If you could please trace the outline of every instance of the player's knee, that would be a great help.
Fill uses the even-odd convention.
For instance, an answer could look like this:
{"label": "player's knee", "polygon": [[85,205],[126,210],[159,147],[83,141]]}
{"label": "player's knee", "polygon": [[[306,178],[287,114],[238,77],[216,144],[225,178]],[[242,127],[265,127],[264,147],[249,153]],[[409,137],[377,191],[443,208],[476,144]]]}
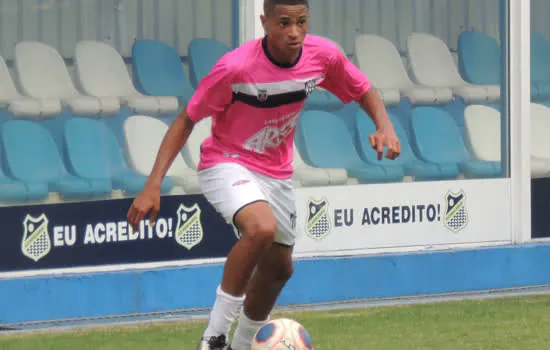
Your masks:
{"label": "player's knee", "polygon": [[243,237],[246,237],[252,241],[254,245],[263,246],[267,246],[273,243],[277,230],[277,223],[273,220],[266,220],[262,221],[257,221],[247,226],[243,233]]}

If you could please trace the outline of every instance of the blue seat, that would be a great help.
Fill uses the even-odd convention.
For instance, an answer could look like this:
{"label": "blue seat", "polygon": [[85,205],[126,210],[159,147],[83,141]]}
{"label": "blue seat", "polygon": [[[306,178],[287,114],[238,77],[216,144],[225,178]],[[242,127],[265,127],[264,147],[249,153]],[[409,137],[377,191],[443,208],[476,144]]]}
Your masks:
{"label": "blue seat", "polygon": [[52,135],[42,126],[27,120],[13,120],[7,122],[3,125],[2,132],[6,154],[6,163],[10,173],[15,179],[25,182],[31,192],[59,192],[63,199],[77,199],[103,197],[110,195],[112,189],[108,181],[96,180],[85,180],[69,174],[64,165]]}
{"label": "blue seat", "polygon": [[182,62],[176,50],[169,45],[159,41],[147,39],[143,39],[135,42],[132,48],[134,79],[137,88],[144,94],[155,96],[177,96],[181,105],[187,103],[192,97],[194,90],[183,68]]}
{"label": "blue seat", "polygon": [[501,172],[500,163],[476,160],[469,156],[457,125],[449,114],[441,109],[430,107],[419,107],[412,110],[412,128],[419,157],[426,162],[437,165],[444,173],[455,176],[461,173],[471,178],[491,178],[500,176]]}
{"label": "blue seat", "polygon": [[[496,39],[484,33],[472,30],[468,30],[462,32],[459,36],[457,49],[459,60],[459,70],[464,80],[472,84],[487,85],[500,85],[502,72],[501,57],[501,49]],[[539,94],[536,84],[531,84],[531,96],[536,98]]]}
{"label": "blue seat", "polygon": [[457,49],[459,57],[459,69],[462,76],[465,80],[473,84],[488,85],[500,85],[501,69],[501,50],[497,40],[483,33],[476,31],[470,30],[464,31],[459,35]]}
{"label": "blue seat", "polygon": [[353,143],[353,136],[342,120],[337,116],[329,112],[321,111],[307,111],[300,117],[296,133],[297,143],[304,161],[315,167],[322,168],[343,168],[347,170],[349,177],[357,178],[360,183],[377,183],[402,181],[404,174],[403,167],[386,168],[366,163],[359,156]]}
{"label": "blue seat", "polygon": [[[120,148],[113,133],[102,121],[83,118],[74,118],[65,123],[65,136],[69,161],[74,172],[80,177],[86,179],[107,182],[115,189],[121,189],[128,195],[137,195],[143,188],[147,178],[146,176],[134,172],[128,168]],[[173,188],[173,181],[169,178],[165,178],[161,187],[161,193],[166,194]]]}
{"label": "blue seat", "polygon": [[401,147],[401,154],[397,159],[391,160],[384,158],[379,162],[377,153],[370,145],[369,138],[376,130],[375,124],[369,116],[363,111],[359,110],[356,115],[355,140],[360,157],[365,161],[372,164],[379,164],[385,168],[404,168],[405,176],[411,176],[418,180],[452,179],[456,177],[456,173],[446,171],[435,164],[431,164],[418,159],[411,148],[409,139],[405,130],[396,116],[390,113],[389,116],[394,126],[395,131],[400,141]]}
{"label": "blue seat", "polygon": [[196,88],[201,80],[207,75],[208,75],[219,59],[227,53],[231,51],[230,47],[214,39],[202,38],[197,38],[192,40],[189,46],[189,66],[191,83]]}
{"label": "blue seat", "polygon": [[305,102],[304,110],[316,110],[333,111],[341,109],[344,107],[344,103],[335,95],[329,92],[330,91],[316,89],[309,95]]}
{"label": "blue seat", "polygon": [[22,202],[26,200],[43,199],[48,195],[47,187],[31,186],[27,188],[23,182],[12,179],[5,174],[3,170],[3,152],[0,146],[0,202]]}
{"label": "blue seat", "polygon": [[531,33],[531,80],[532,84],[536,89],[536,98],[540,100],[545,100],[550,98],[550,42],[541,33]]}

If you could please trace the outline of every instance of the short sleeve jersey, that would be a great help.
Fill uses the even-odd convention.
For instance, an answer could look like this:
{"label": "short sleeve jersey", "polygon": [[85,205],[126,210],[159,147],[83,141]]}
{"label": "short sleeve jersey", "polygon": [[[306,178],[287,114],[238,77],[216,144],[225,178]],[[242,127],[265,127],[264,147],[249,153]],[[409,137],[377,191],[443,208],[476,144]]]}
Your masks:
{"label": "short sleeve jersey", "polygon": [[371,84],[365,75],[345,57],[334,43],[321,37],[306,35],[299,58],[293,65],[280,65],[268,54],[266,38],[250,41],[224,55],[200,82],[187,107],[187,111],[191,120],[197,122],[206,117],[212,117],[212,135],[202,142],[199,171],[224,162],[233,162],[241,164],[250,170],[277,179],[291,178],[293,171],[293,145],[295,130],[301,110],[307,97],[319,86],[333,93],[344,103],[359,100],[370,88]]}

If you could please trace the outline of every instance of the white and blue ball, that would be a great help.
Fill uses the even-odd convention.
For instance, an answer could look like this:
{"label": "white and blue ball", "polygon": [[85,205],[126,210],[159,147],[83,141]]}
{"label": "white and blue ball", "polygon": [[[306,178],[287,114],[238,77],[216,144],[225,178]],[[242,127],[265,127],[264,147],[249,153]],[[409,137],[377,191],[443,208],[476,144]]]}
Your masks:
{"label": "white and blue ball", "polygon": [[282,318],[280,319],[275,319],[268,322],[257,331],[253,340],[251,350],[287,350],[291,349],[296,350],[314,350],[312,339],[308,331],[299,323],[290,319]]}

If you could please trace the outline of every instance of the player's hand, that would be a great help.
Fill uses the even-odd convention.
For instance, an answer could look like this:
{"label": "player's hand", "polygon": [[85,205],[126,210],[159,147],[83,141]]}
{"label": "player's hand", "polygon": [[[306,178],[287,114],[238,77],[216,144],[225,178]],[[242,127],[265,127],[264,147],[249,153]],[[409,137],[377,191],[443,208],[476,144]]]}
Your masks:
{"label": "player's hand", "polygon": [[387,152],[385,157],[392,160],[396,159],[401,153],[401,145],[392,125],[390,125],[379,128],[376,132],[369,137],[369,141],[374,150],[378,153],[378,160],[382,160],[384,148],[387,148]]}
{"label": "player's hand", "polygon": [[139,231],[139,222],[149,213],[149,222],[152,227],[156,220],[160,207],[160,189],[154,186],[146,185],[140,194],[134,200],[127,214],[127,221],[132,226],[135,231]]}

